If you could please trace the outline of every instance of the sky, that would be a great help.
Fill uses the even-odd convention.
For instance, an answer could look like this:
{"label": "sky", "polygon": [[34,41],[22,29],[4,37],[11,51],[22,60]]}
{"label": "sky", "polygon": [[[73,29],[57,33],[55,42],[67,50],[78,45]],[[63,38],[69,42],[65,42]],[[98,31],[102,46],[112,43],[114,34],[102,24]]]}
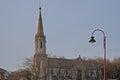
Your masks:
{"label": "sky", "polygon": [[96,43],[92,44],[89,43],[90,38],[92,33],[95,29],[102,29],[105,33],[106,36],[107,59],[114,60],[112,59],[120,57],[120,25],[120,0],[0,0],[0,67],[9,71],[13,71],[18,69],[21,68],[21,64],[25,61],[25,59],[34,55],[34,46],[35,36],[37,29],[38,18],[39,12],[39,8],[41,5],[42,11],[42,17],[43,23],[44,33],[46,36],[46,51],[48,55],[52,56],[63,57],[71,59],[75,59],[76,58],[80,55],[82,57],[88,58],[92,58],[103,57],[103,34],[100,32],[95,32],[94,36],[96,40]]}

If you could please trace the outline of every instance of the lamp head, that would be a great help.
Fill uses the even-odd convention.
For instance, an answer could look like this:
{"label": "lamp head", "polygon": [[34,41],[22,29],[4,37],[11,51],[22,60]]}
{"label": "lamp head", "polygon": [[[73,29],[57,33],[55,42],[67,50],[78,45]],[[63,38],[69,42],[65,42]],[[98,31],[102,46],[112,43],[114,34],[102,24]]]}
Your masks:
{"label": "lamp head", "polygon": [[93,43],[96,42],[96,41],[93,36],[92,36],[90,40],[89,39],[89,43]]}

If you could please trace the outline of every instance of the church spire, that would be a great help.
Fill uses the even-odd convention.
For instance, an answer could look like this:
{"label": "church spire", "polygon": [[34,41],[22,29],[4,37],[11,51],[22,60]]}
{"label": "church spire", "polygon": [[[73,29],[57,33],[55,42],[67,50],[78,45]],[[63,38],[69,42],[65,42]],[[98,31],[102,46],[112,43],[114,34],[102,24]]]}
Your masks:
{"label": "church spire", "polygon": [[39,8],[39,12],[38,25],[37,36],[44,36],[43,27],[42,20],[41,11],[41,7]]}

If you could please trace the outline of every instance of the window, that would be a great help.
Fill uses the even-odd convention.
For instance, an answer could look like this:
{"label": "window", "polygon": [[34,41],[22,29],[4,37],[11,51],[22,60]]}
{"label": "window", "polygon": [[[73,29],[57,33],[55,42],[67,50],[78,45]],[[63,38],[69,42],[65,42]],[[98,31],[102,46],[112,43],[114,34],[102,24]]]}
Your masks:
{"label": "window", "polygon": [[40,48],[42,48],[42,42],[40,42]]}
{"label": "window", "polygon": [[0,80],[1,80],[1,76],[2,77],[0,72]]}

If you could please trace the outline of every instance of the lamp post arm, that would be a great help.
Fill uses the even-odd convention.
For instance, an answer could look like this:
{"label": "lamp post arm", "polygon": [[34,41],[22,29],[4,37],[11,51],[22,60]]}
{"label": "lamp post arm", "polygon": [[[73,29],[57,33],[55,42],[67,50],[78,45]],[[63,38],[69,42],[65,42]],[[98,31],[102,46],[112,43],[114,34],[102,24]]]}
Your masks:
{"label": "lamp post arm", "polygon": [[99,29],[95,29],[92,33],[92,37],[93,35],[96,31],[101,31],[102,32],[104,37],[105,37],[105,34],[103,30]]}
{"label": "lamp post arm", "polygon": [[95,29],[92,33],[92,37],[96,31],[99,31],[103,33],[103,47],[106,48],[106,37],[104,31],[100,29]]}

